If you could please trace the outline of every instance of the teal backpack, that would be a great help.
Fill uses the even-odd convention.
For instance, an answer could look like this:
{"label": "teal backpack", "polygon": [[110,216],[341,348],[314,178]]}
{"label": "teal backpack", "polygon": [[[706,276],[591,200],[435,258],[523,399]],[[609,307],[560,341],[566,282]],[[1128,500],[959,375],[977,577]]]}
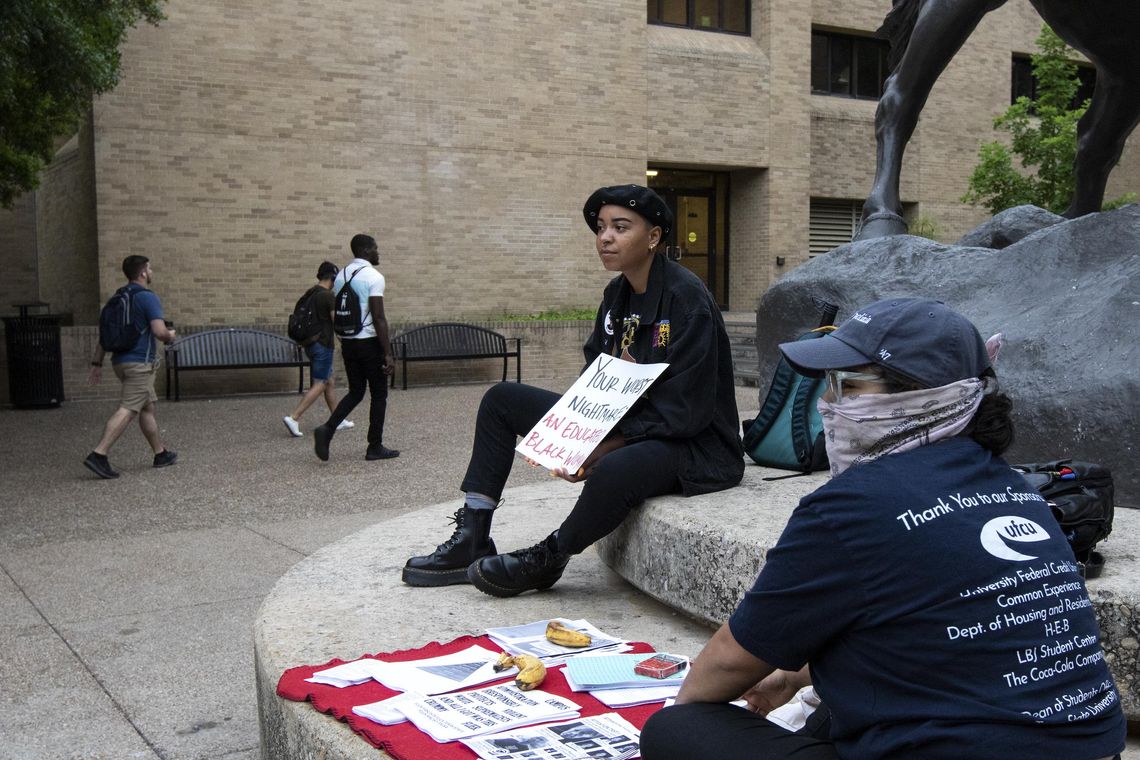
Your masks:
{"label": "teal backpack", "polygon": [[[757,417],[743,422],[744,435],[743,444],[745,452],[759,465],[780,469],[793,470],[803,474],[826,469],[829,465],[824,442],[822,421],[816,403],[825,391],[826,384],[824,378],[810,378],[799,374],[782,357],[776,368],[764,402]],[[838,307],[824,302],[820,326],[798,337],[797,341],[820,338],[836,328],[833,324]]]}

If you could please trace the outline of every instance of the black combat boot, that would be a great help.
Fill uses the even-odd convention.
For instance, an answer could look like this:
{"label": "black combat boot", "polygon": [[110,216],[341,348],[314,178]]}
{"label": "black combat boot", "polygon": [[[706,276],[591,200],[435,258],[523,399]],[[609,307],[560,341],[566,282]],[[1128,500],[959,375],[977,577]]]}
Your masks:
{"label": "black combat boot", "polygon": [[433,554],[409,558],[402,570],[403,583],[414,586],[440,586],[467,583],[467,568],[473,562],[483,557],[496,554],[496,547],[489,535],[494,509],[473,509],[463,506],[451,518],[456,527],[452,536],[437,547]]}
{"label": "black combat boot", "polygon": [[498,597],[511,597],[528,590],[543,590],[551,587],[559,580],[572,555],[559,551],[557,531],[535,546],[509,553],[485,557],[472,563],[467,572],[467,579],[482,592]]}

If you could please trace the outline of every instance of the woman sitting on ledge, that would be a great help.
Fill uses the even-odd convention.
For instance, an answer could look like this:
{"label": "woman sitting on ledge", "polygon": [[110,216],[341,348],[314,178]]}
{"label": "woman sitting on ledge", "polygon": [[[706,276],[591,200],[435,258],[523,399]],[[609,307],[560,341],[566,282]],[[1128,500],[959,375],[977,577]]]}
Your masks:
{"label": "woman sitting on ledge", "polygon": [[[899,298],[878,302],[857,312],[829,337],[780,345],[791,366],[812,377],[827,376],[828,390],[820,401],[833,480],[802,499],[750,591],[696,659],[674,705],[651,716],[641,735],[644,760],[756,760],[792,757],[802,760],[901,758],[1030,760],[1107,758],[1124,750],[1125,722],[1118,693],[1100,649],[1097,622],[1070,545],[1041,495],[999,457],[1012,441],[1011,401],[999,391],[988,348],[970,322],[938,301]],[[780,709],[798,716],[789,729],[763,717],[795,696],[800,700]],[[743,696],[748,710],[728,703]]]}
{"label": "woman sitting on ledge", "polygon": [[593,331],[584,347],[587,368],[602,353],[641,363],[665,363],[669,365],[575,473],[558,471],[565,480],[585,483],[576,504],[559,529],[533,547],[499,555],[489,533],[492,517],[515,459],[516,438],[529,432],[561,397],[559,393],[516,383],[499,383],[487,391],[480,405],[470,462],[460,489],[466,493],[464,504],[455,514],[455,533],[431,554],[409,558],[402,572],[403,582],[418,587],[470,582],[485,593],[501,597],[548,588],[560,578],[570,558],[618,527],[632,509],[651,496],[680,492],[689,495],[726,489],[741,482],[744,467],[729,342],[720,311],[700,278],[656,251],[673,224],[671,210],[653,190],[635,184],[601,188],[588,197],[583,212],[603,267],[618,274],[605,289]]}

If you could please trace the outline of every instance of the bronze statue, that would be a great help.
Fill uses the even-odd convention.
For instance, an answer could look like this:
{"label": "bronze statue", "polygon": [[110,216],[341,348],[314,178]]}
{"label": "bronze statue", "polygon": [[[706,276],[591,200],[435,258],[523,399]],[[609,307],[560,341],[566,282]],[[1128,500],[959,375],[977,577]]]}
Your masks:
{"label": "bronze statue", "polygon": [[[865,239],[906,233],[899,194],[902,155],[934,83],[985,14],[1004,4],[1007,0],[896,0],[879,33],[891,40],[890,73],[876,111],[877,163],[873,187],[863,206],[861,226],[854,239]],[[1030,0],[1031,4],[1060,37],[1095,64],[1097,73],[1095,90],[1089,108],[1079,122],[1074,195],[1064,216],[1072,218],[1100,210],[1109,173],[1119,160],[1125,141],[1140,119],[1140,0]]]}

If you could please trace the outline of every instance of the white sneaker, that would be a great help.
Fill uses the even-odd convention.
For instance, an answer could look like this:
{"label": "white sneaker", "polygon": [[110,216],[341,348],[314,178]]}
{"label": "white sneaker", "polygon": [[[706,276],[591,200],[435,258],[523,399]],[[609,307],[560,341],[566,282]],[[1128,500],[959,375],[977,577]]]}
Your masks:
{"label": "white sneaker", "polygon": [[350,429],[354,427],[354,422],[348,420],[344,420],[338,425],[337,430],[341,430]]}
{"label": "white sneaker", "polygon": [[297,421],[290,416],[285,416],[283,419],[284,424],[293,437],[303,437],[303,434],[300,429]]}

